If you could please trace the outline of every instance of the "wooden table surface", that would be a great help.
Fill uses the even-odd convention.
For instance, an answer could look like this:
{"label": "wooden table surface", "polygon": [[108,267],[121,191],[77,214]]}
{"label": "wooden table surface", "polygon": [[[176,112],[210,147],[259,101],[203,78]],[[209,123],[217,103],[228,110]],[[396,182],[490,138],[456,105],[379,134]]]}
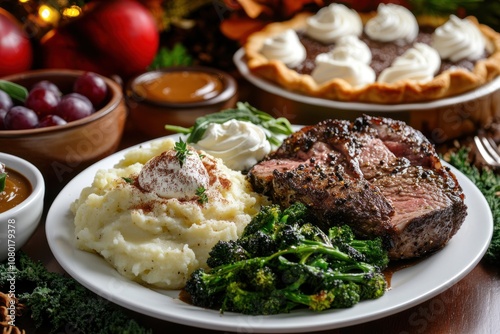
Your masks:
{"label": "wooden table surface", "polygon": [[[396,333],[400,334],[411,333],[451,333],[455,334],[466,333],[500,333],[500,265],[495,267],[487,264],[482,261],[463,279],[440,294],[418,305],[385,318],[349,327],[318,332],[334,334],[341,333]],[[42,261],[50,271],[64,272],[54,258],[48,246],[45,234],[45,225],[43,221],[33,236],[23,250],[34,259]],[[156,319],[134,312],[130,312],[141,324],[148,328],[152,328],[154,333],[224,333],[221,332],[192,327],[187,324],[177,324]],[[132,126],[128,123],[120,148],[124,148],[149,139],[134,132]],[[45,208],[48,210],[51,198],[49,198]],[[251,333],[251,330],[240,330],[240,332]]]}

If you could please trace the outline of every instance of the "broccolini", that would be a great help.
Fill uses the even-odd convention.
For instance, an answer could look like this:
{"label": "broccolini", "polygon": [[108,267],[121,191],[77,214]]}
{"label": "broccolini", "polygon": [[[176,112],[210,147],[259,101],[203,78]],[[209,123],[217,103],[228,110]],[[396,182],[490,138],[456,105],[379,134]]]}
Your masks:
{"label": "broccolini", "polygon": [[277,204],[264,207],[246,227],[241,237],[235,241],[221,241],[214,246],[207,261],[210,269],[197,269],[191,276],[186,285],[185,289],[194,305],[208,308],[254,315],[265,315],[285,313],[298,308],[308,308],[314,311],[322,311],[327,309],[351,307],[363,300],[380,298],[385,292],[388,285],[381,271],[388,265],[388,257],[380,239],[368,240],[356,239],[348,226],[333,227],[326,233],[308,221],[309,217],[305,205],[298,203],[282,210]]}

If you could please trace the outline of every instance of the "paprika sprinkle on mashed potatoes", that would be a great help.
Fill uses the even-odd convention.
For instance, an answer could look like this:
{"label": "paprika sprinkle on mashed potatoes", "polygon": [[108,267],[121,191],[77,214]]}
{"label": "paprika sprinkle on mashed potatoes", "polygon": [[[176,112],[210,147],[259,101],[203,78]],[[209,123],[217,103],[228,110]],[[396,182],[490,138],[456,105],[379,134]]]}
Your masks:
{"label": "paprika sprinkle on mashed potatoes", "polygon": [[127,152],[124,157],[114,168],[98,171],[89,187],[84,188],[79,197],[71,206],[74,215],[76,245],[80,249],[99,254],[105,259],[122,275],[140,283],[166,289],[179,289],[184,287],[185,283],[195,269],[205,267],[209,252],[219,240],[236,240],[254,215],[258,213],[262,206],[269,204],[267,197],[253,192],[244,175],[225,166],[223,161],[204,152],[186,148],[186,158],[181,167],[174,140],[168,138],[158,140]]}

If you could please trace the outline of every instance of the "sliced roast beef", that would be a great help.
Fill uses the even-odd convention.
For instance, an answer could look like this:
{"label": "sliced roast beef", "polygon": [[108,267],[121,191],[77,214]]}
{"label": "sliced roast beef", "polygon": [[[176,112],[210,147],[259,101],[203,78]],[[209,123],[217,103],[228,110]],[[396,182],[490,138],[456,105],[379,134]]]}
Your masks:
{"label": "sliced roast beef", "polygon": [[359,236],[366,237],[380,236],[385,239],[391,259],[407,259],[421,256],[442,248],[458,230],[465,219],[467,210],[461,188],[452,172],[441,164],[432,144],[420,133],[402,122],[384,118],[363,116],[352,123],[338,120],[326,120],[314,126],[305,127],[285,140],[281,146],[249,171],[248,176],[255,190],[266,194],[285,207],[297,201],[304,202],[315,216],[319,225],[325,229],[334,224],[349,224]]}

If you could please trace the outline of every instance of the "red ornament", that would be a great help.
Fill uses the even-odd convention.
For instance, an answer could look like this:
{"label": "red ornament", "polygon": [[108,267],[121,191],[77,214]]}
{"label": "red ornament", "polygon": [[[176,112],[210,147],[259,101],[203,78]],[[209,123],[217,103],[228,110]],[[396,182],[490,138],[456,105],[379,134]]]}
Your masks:
{"label": "red ornament", "polygon": [[55,29],[42,39],[43,66],[49,68],[70,68],[96,72],[108,76],[116,74],[125,78],[144,71],[154,58],[157,52],[159,44],[159,31],[153,16],[141,3],[131,0],[91,1],[84,10],[83,16],[68,24]]}
{"label": "red ornament", "polygon": [[33,51],[30,39],[29,38],[22,29],[20,23],[9,13],[3,9],[0,8],[0,77],[28,70],[31,68],[33,60]]}

